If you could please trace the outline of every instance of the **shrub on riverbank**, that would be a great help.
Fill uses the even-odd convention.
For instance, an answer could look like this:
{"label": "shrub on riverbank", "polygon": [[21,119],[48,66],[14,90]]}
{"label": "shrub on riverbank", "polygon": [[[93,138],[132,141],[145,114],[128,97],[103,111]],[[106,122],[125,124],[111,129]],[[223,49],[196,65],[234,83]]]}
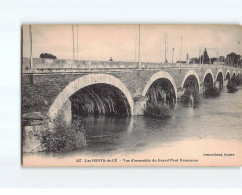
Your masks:
{"label": "shrub on riverbank", "polygon": [[242,85],[242,80],[240,76],[237,76],[236,79],[237,85]]}
{"label": "shrub on riverbank", "polygon": [[183,95],[182,96],[181,95],[180,102],[184,104],[188,104],[190,101],[191,96],[193,96],[194,100],[194,102],[192,103],[197,104],[200,102],[200,98],[199,93],[198,91],[193,91],[189,89],[186,89]]}
{"label": "shrub on riverbank", "polygon": [[215,97],[220,95],[220,90],[214,86],[210,86],[212,87],[209,87],[206,89],[205,94],[207,96]]}
{"label": "shrub on riverbank", "polygon": [[228,93],[233,93],[239,90],[237,88],[236,86],[236,83],[230,80],[229,81],[227,87]]}
{"label": "shrub on riverbank", "polygon": [[235,76],[237,77],[233,77],[232,76],[231,81],[235,86],[238,86],[242,84],[242,78],[241,80],[240,76]]}
{"label": "shrub on riverbank", "polygon": [[54,152],[56,153],[72,151],[83,147],[86,146],[86,142],[84,125],[82,124],[80,120],[78,121],[74,121],[69,127],[60,117],[54,120],[54,127],[52,130],[44,131],[42,134],[41,144],[44,149],[44,151],[49,152]]}
{"label": "shrub on riverbank", "polygon": [[152,103],[148,104],[145,111],[145,115],[150,117],[161,118],[167,118],[172,116],[171,109],[169,106],[162,103],[155,102],[157,103]]}

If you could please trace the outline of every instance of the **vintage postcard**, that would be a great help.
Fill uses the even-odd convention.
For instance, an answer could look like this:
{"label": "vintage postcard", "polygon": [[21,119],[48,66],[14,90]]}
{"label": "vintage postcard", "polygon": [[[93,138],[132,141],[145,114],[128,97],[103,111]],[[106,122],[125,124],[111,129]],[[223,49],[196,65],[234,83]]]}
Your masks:
{"label": "vintage postcard", "polygon": [[242,166],[242,79],[241,75],[242,65],[241,55],[242,51],[242,29],[240,25],[166,25],[156,24],[110,25],[88,25],[75,24],[71,25],[22,25],[21,93],[21,113],[22,165],[27,167],[44,166]]}

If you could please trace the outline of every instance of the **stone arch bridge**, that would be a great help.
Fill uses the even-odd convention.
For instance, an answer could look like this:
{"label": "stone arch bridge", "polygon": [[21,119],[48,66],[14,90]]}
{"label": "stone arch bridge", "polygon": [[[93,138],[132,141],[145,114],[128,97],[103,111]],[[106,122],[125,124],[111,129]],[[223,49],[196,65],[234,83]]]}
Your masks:
{"label": "stone arch bridge", "polygon": [[[179,92],[181,89],[186,87],[185,84],[188,78],[196,81],[200,93],[203,93],[204,89],[206,89],[207,85],[214,85],[221,88],[226,85],[226,82],[234,76],[240,76],[240,69],[235,67],[216,65],[174,64],[160,65],[162,64],[148,64],[142,63],[140,68],[138,69],[136,65],[131,68],[132,63],[123,65],[108,64],[113,62],[107,62],[108,66],[96,64],[96,66],[91,66],[90,64],[84,68],[79,66],[71,67],[63,67],[48,66],[46,64],[36,64],[34,69],[29,69],[23,63],[22,78],[22,102],[23,104],[22,113],[36,112],[40,112],[45,115],[47,115],[52,121],[59,113],[64,111],[66,121],[71,121],[71,104],[70,97],[82,89],[89,86],[100,84],[106,84],[114,87],[120,91],[127,100],[131,115],[143,115],[145,109],[147,98],[146,99],[147,92],[153,83],[160,79],[165,79],[170,83],[173,88],[176,100],[179,96]],[[24,108],[26,96],[31,103]]]}

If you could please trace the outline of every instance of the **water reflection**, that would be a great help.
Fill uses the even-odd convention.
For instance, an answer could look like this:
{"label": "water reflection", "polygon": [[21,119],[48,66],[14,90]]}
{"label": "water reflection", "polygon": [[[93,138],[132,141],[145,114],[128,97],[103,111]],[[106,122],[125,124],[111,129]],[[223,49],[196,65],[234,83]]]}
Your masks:
{"label": "water reflection", "polygon": [[242,95],[241,90],[234,94],[229,94],[223,91],[219,97],[213,98],[202,97],[200,103],[194,107],[177,104],[173,111],[173,115],[171,118],[161,119],[150,118],[142,116],[125,117],[123,118],[99,116],[100,117],[91,117],[91,116],[83,118],[83,121],[86,128],[88,147],[78,152],[84,151],[100,153],[108,153],[120,151],[131,152],[144,150],[156,147],[159,147],[176,144],[176,142],[186,139],[191,140],[217,138],[226,140],[230,139],[241,140],[241,133],[239,130],[241,126],[241,107],[242,107],[240,99]]}
{"label": "water reflection", "polygon": [[88,147],[87,146],[86,150],[90,150],[98,152],[107,151],[117,150],[119,145],[123,143],[128,134],[133,130],[132,126],[133,122],[131,124],[131,118],[129,117],[120,117],[122,118],[115,117],[101,116],[97,117],[93,116],[88,116],[83,118],[82,119],[82,120],[86,128],[86,135]]}

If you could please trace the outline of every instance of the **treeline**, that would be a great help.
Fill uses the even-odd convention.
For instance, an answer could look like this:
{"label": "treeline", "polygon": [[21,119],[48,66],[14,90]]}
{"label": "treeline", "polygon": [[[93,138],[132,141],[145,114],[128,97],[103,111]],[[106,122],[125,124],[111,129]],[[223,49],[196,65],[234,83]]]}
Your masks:
{"label": "treeline", "polygon": [[57,57],[55,55],[47,53],[41,53],[40,56],[40,58],[46,58],[53,59],[57,59]]}
{"label": "treeline", "polygon": [[218,63],[219,64],[226,65],[234,67],[242,67],[242,62],[241,55],[237,54],[233,52],[229,54],[226,55],[226,57],[222,56],[218,57],[219,58],[214,57],[210,58],[208,54],[206,47],[202,55],[198,58],[191,58],[189,61],[190,64],[214,64]]}

